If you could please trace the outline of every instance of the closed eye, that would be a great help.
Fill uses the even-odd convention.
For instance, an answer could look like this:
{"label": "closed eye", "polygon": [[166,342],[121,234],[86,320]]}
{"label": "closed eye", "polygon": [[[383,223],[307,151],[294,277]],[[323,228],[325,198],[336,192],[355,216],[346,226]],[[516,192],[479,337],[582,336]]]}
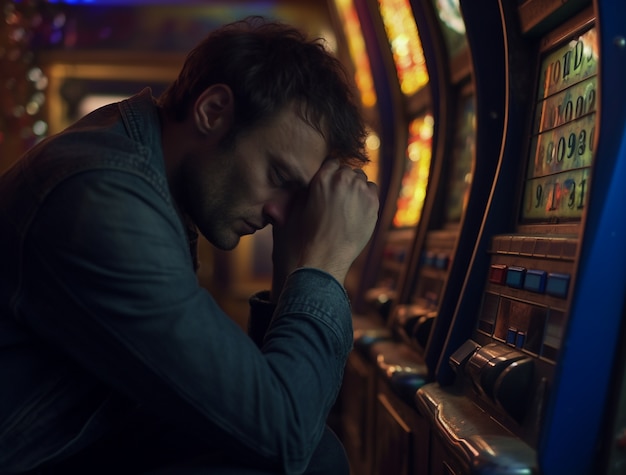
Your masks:
{"label": "closed eye", "polygon": [[270,170],[270,181],[272,185],[279,188],[283,188],[288,186],[290,180],[282,170],[276,166],[272,166]]}

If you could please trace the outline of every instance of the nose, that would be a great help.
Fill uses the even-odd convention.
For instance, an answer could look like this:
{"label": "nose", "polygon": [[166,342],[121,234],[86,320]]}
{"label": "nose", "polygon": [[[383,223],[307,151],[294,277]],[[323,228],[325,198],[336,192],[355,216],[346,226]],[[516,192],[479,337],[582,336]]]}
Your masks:
{"label": "nose", "polygon": [[273,225],[281,226],[285,223],[289,211],[289,207],[296,192],[285,190],[279,190],[264,204],[263,209],[264,218]]}

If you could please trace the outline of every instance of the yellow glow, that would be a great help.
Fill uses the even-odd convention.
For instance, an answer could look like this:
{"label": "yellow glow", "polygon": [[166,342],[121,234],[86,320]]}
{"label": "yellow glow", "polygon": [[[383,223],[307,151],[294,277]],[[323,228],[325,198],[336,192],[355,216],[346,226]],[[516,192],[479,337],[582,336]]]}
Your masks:
{"label": "yellow glow", "polygon": [[379,8],[393,55],[402,92],[406,95],[411,95],[415,93],[427,84],[429,80],[423,50],[416,23],[408,0],[378,0]]}
{"label": "yellow glow", "polygon": [[368,149],[368,150],[372,151],[374,150],[378,150],[380,146],[380,139],[377,134],[371,132],[368,136],[366,140],[366,145]]}
{"label": "yellow glow", "polygon": [[355,66],[355,82],[361,94],[361,102],[365,108],[371,108],[376,104],[377,98],[371,73],[371,69],[358,16],[354,7],[352,0],[335,0],[337,9],[341,22],[344,26],[349,51]]}
{"label": "yellow glow", "polygon": [[420,220],[427,189],[430,169],[434,120],[431,115],[415,118],[409,125],[409,141],[406,153],[407,159],[405,172],[402,179],[400,192],[397,199],[397,210],[392,223],[396,227],[404,227],[415,226]]}
{"label": "yellow glow", "polygon": [[370,130],[368,136],[366,140],[366,146],[368,154],[368,158],[371,160],[362,168],[365,172],[370,180],[375,181],[379,175],[380,138],[376,133]]}

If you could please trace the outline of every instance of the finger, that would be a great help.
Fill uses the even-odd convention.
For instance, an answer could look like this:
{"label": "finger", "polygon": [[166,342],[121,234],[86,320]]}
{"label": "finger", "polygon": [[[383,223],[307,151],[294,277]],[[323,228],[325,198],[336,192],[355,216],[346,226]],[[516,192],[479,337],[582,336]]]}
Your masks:
{"label": "finger", "polygon": [[377,197],[379,193],[379,189],[377,184],[371,181],[368,181],[367,184],[368,188],[372,194],[373,193]]}
{"label": "finger", "polygon": [[359,168],[353,170],[356,175],[362,178],[367,182],[368,180],[367,174],[361,169]]}
{"label": "finger", "polygon": [[336,171],[338,169],[342,166],[340,161],[336,158],[327,158],[322,164],[320,168],[320,170]]}
{"label": "finger", "polygon": [[321,165],[314,177],[311,183],[319,183],[320,181],[324,181],[335,174],[339,170],[341,169],[341,164],[339,160],[335,158],[327,158]]}

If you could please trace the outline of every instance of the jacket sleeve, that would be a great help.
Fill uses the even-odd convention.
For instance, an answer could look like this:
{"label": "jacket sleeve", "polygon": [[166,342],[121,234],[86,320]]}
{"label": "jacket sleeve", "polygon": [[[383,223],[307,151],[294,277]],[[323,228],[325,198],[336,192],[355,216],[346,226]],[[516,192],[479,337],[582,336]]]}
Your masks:
{"label": "jacket sleeve", "polygon": [[189,254],[187,237],[175,209],[140,175],[111,170],[103,173],[90,172],[68,179],[45,199],[25,241],[23,285],[19,300],[20,319],[48,343],[112,388],[156,414],[163,414],[214,449],[242,453],[286,474],[296,474],[304,471],[324,431],[326,417],[338,393],[352,340],[350,305],[343,287],[330,275],[315,269],[300,269],[289,276],[259,348],[198,283]]}

